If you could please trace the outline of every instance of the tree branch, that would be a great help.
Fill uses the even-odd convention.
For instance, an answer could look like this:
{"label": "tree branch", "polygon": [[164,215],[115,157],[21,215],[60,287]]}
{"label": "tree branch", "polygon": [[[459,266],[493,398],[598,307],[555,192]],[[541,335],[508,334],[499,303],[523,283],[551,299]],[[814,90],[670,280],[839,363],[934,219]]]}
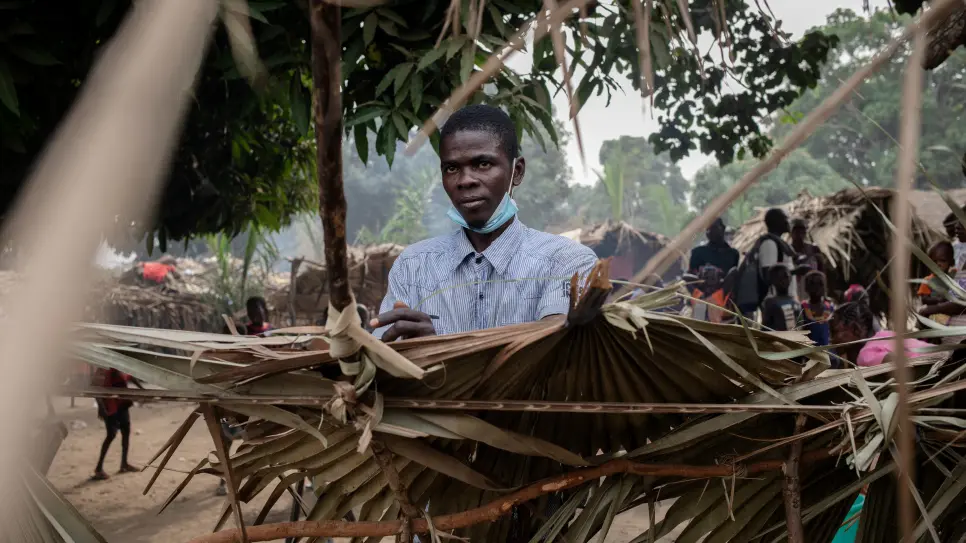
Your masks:
{"label": "tree branch", "polygon": [[[448,531],[495,520],[509,513],[515,506],[547,494],[578,486],[588,481],[615,474],[624,473],[644,476],[697,478],[730,477],[739,473],[749,476],[782,469],[785,460],[770,460],[748,465],[724,464],[705,466],[636,463],[626,459],[618,459],[596,467],[581,469],[540,481],[478,508],[458,513],[433,518],[435,529]],[[280,523],[249,527],[247,532],[251,542],[278,540],[287,537],[385,537],[402,534],[404,522],[397,520],[380,522],[308,521],[289,523]],[[239,533],[236,529],[222,531],[192,539],[189,543],[240,543]],[[832,449],[821,449],[801,454],[801,463],[814,463],[831,458]],[[413,533],[428,533],[428,525],[426,519],[414,519],[411,524]]]}
{"label": "tree branch", "polygon": [[[790,447],[788,459],[783,466],[784,475],[783,486],[784,507],[785,509],[789,543],[805,543],[801,512],[801,489],[799,473],[799,468],[801,461],[803,444],[803,440],[796,440]],[[804,428],[807,418],[805,414],[800,414],[796,418],[794,435],[799,434]]]}

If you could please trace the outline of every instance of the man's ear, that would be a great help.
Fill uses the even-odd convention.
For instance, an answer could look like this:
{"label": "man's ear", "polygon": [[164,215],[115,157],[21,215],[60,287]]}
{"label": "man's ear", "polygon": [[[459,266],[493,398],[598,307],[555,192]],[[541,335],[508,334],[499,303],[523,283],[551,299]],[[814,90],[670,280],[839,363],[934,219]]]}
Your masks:
{"label": "man's ear", "polygon": [[515,160],[514,169],[512,173],[511,182],[512,186],[516,187],[522,184],[524,178],[526,167],[526,162],[524,157],[518,156],[519,157]]}

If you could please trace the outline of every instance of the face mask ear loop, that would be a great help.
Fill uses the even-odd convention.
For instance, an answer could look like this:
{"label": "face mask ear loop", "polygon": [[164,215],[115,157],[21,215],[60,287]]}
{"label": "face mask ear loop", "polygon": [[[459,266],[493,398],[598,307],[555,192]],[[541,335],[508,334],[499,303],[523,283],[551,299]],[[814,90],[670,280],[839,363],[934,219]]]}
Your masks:
{"label": "face mask ear loop", "polygon": [[519,157],[513,159],[513,161],[511,165],[510,182],[508,189],[508,194],[512,199],[512,191],[514,187],[515,171],[515,167],[517,163]]}

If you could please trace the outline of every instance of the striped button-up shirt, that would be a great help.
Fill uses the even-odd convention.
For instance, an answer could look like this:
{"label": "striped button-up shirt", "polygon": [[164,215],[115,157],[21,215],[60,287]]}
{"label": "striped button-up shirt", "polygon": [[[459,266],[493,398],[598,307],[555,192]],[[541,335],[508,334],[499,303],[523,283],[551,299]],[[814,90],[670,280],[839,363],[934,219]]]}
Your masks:
{"label": "striped button-up shirt", "polygon": [[[437,334],[450,334],[539,320],[547,316],[568,313],[570,299],[570,279],[575,272],[585,277],[598,260],[592,250],[567,238],[530,229],[517,219],[483,252],[477,253],[462,229],[449,234],[420,242],[406,248],[394,263],[389,275],[389,286],[380,313],[391,310],[395,301],[402,301],[412,308],[434,316],[433,324]],[[385,327],[374,332],[379,338],[385,332]]]}

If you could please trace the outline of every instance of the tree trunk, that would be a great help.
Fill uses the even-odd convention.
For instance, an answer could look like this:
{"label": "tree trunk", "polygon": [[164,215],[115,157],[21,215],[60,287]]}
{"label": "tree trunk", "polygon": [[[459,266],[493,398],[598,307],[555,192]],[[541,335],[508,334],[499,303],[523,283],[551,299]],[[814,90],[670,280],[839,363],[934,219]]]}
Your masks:
{"label": "tree trunk", "polygon": [[324,252],[329,284],[329,299],[334,308],[341,311],[350,304],[350,292],[348,280],[346,231],[346,203],[343,186],[342,157],[341,48],[341,8],[318,0],[310,0],[310,9],[314,113],[316,128],[317,152],[317,172],[319,187],[320,213],[323,230]]}

